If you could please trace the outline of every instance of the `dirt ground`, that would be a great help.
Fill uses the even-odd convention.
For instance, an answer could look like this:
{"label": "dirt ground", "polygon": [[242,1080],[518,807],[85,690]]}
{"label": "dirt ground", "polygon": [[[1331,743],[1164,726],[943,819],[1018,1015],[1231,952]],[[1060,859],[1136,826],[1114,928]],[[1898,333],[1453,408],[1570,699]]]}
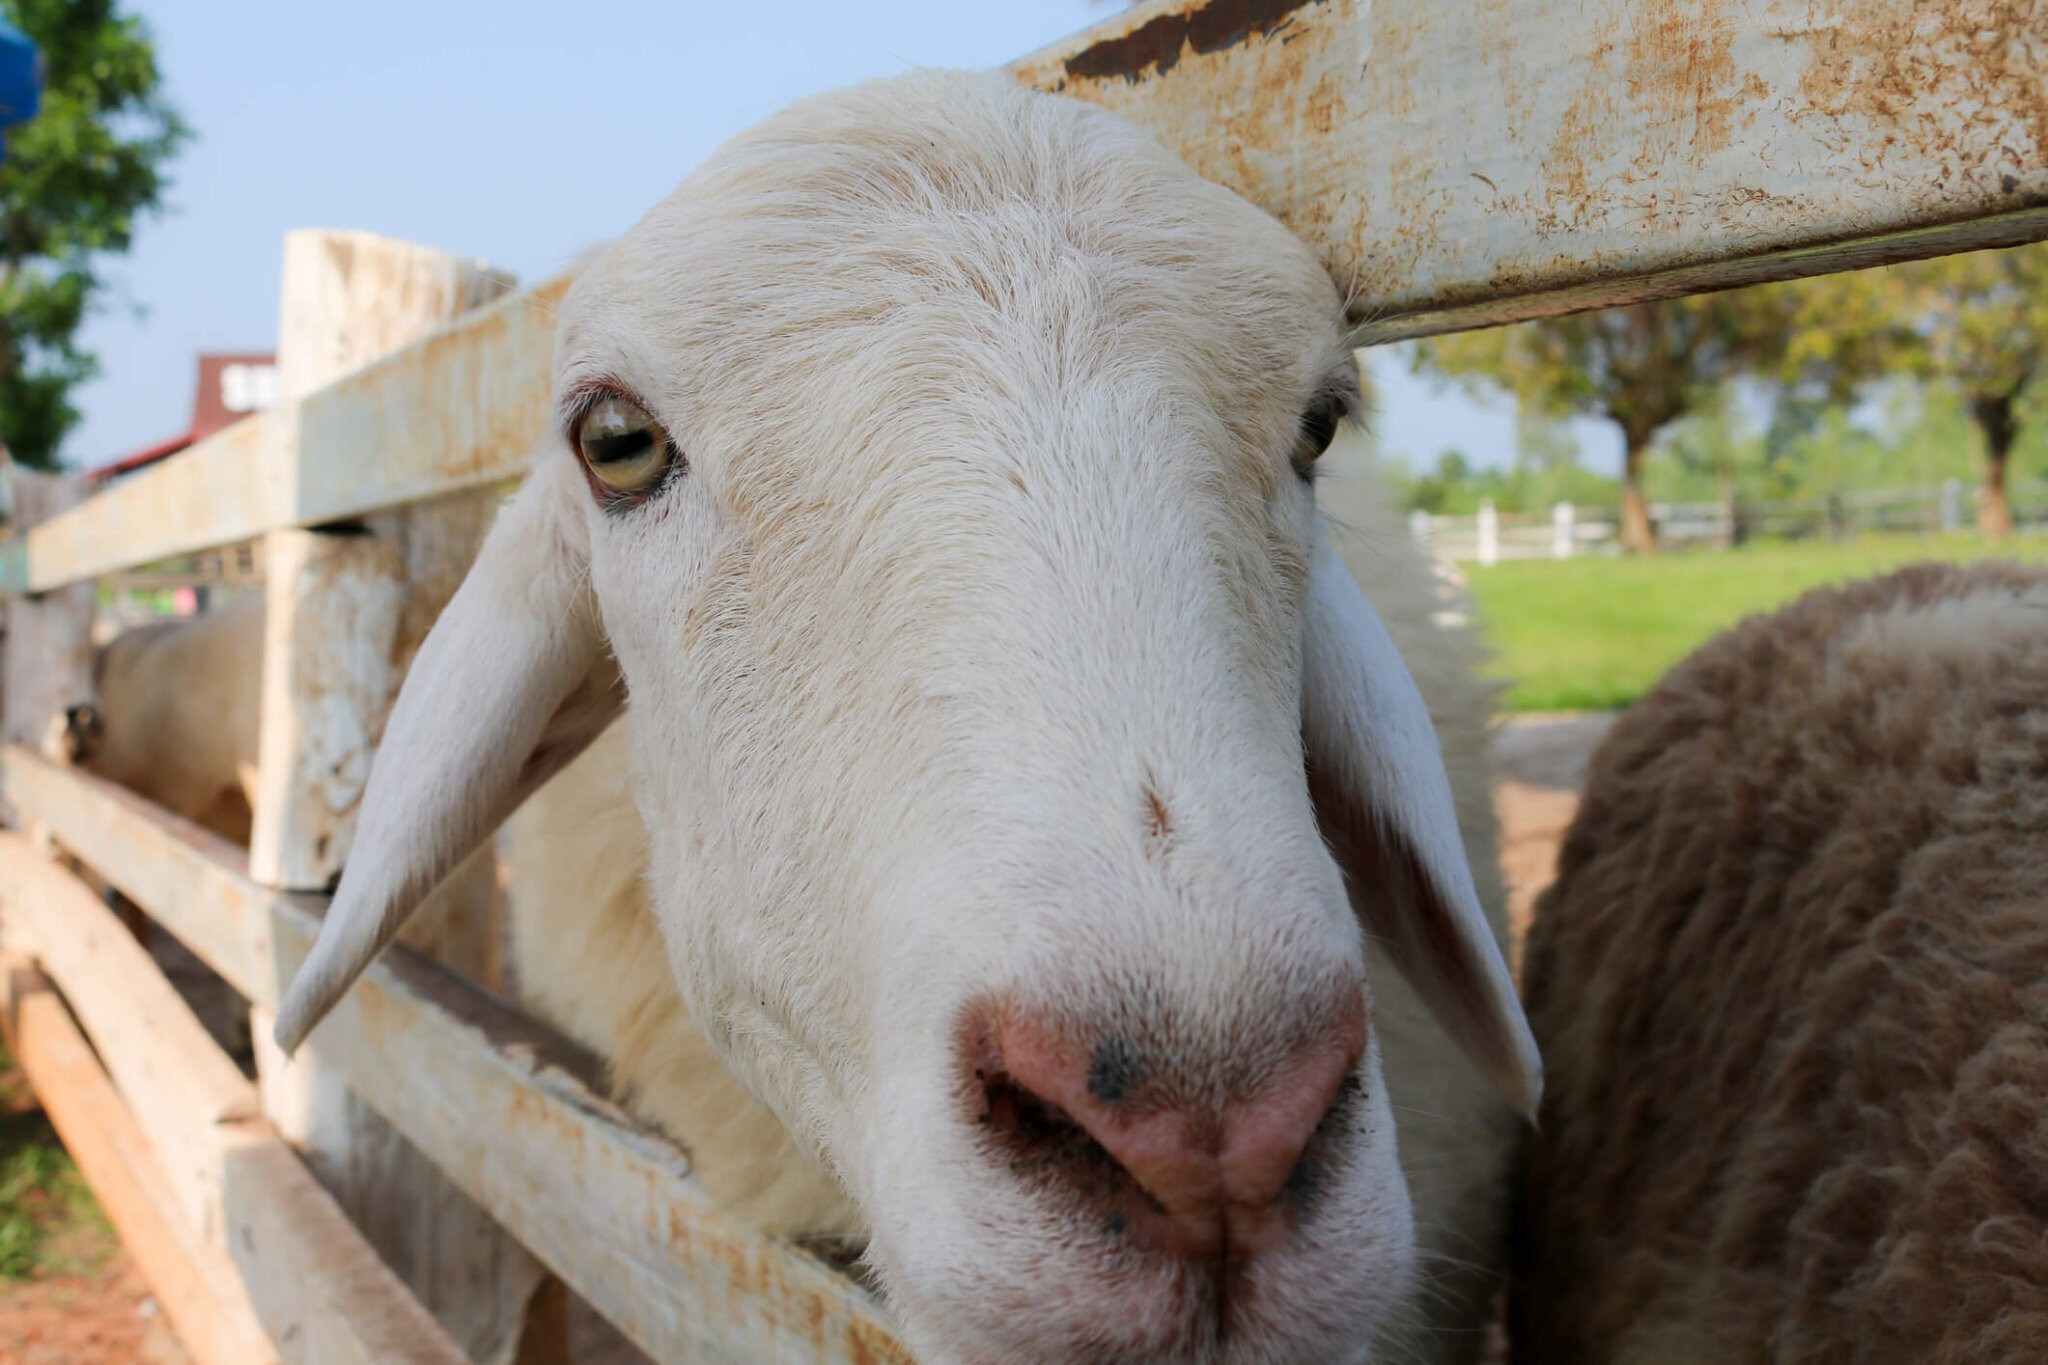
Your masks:
{"label": "dirt ground", "polygon": [[[185,1365],[186,1358],[154,1298],[103,1219],[55,1194],[31,1194],[14,1208],[42,1228],[46,1239],[35,1254],[39,1269],[34,1279],[0,1281],[0,1365]],[[0,1064],[0,1166],[30,1144],[47,1147],[54,1138],[19,1075]]]}
{"label": "dirt ground", "polygon": [[185,1365],[188,1360],[153,1297],[132,1264],[117,1249],[97,1271],[0,1286],[0,1365]]}
{"label": "dirt ground", "polygon": [[[64,1232],[65,1237],[105,1240],[106,1245],[79,1245],[67,1260],[90,1268],[23,1282],[0,1282],[0,1365],[187,1365],[188,1360],[139,1274],[100,1223]],[[1588,759],[1610,721],[1605,715],[1520,718],[1503,727],[1497,742],[1499,773],[1495,794],[1511,925],[1518,944],[1538,892],[1551,880],[1557,848],[1574,814]],[[646,1359],[580,1303],[571,1310],[572,1350],[579,1365],[634,1365]],[[247,1040],[222,1038],[233,1049]]]}
{"label": "dirt ground", "polygon": [[1606,715],[1525,717],[1511,722],[1500,731],[1496,744],[1495,808],[1500,827],[1500,858],[1507,891],[1507,905],[1516,958],[1536,897],[1554,877],[1556,853],[1576,811],[1588,760],[1613,718]]}

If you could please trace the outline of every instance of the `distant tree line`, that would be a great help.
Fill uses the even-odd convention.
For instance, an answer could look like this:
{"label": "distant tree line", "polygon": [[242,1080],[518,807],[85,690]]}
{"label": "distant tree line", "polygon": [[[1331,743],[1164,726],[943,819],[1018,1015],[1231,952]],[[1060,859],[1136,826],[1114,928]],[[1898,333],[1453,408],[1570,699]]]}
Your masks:
{"label": "distant tree line", "polygon": [[[1841,488],[1950,477],[1977,462],[1980,532],[1998,539],[2012,530],[2007,484],[2016,452],[2036,446],[2048,382],[2035,383],[2048,339],[2048,243],[1613,309],[1422,341],[1411,352],[1416,369],[1453,378],[1474,391],[1510,394],[1522,415],[1516,467],[1477,476],[1455,451],[1406,479],[1411,504],[1449,512],[1489,495],[1504,507],[1532,499],[1619,502],[1623,545],[1642,553],[1655,548],[1647,501],[1654,486],[1665,496],[1786,497]],[[1603,418],[1618,428],[1625,453],[1618,479],[1604,481],[1574,467],[1568,439],[1561,454],[1554,424],[1573,416]],[[1848,421],[1855,403],[1882,403],[1892,420],[1883,436]],[[1742,395],[1769,415],[1760,433],[1743,430]]]}

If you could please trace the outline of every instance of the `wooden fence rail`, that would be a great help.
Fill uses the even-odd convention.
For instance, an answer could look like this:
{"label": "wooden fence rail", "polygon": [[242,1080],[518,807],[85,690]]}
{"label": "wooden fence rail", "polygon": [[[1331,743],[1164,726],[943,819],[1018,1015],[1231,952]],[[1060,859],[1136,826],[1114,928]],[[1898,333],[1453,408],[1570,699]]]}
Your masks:
{"label": "wooden fence rail", "polygon": [[[2041,0],[1494,0],[1453,8],[1337,0],[1156,0],[1014,65],[1020,79],[1113,107],[1150,127],[1200,171],[1267,207],[1304,237],[1351,292],[1361,339],[1370,342],[2048,236],[2048,88],[2040,70]],[[314,939],[325,898],[288,888],[321,887],[345,856],[351,808],[397,677],[466,555],[450,499],[515,482],[548,428],[553,324],[569,275],[488,302],[482,276],[463,266],[438,315],[415,302],[384,318],[373,296],[332,320],[348,346],[309,361],[307,298],[287,285],[280,365],[311,364],[281,404],[16,535],[0,558],[0,592],[48,606],[68,586],[229,544],[263,541],[273,603],[266,649],[265,778],[253,858],[134,796],[10,745],[0,755],[0,783],[25,824],[121,891],[266,1012]],[[0,835],[0,1005],[36,1086],[198,1355],[226,1359],[503,1359],[489,1321],[446,1335],[340,1211],[300,1158],[369,1127],[292,1109],[275,1067],[256,1092],[220,1057],[98,903],[32,841]],[[803,1252],[740,1227],[702,1197],[679,1151],[601,1098],[594,1061],[447,967],[401,947],[372,968],[317,1035],[313,1073],[403,1137],[453,1190],[446,1215],[459,1224],[466,1200],[657,1360],[908,1360],[885,1315],[859,1286]],[[294,674],[331,649],[353,661],[346,736],[320,731]],[[371,239],[334,234],[300,264],[360,284],[339,252],[383,250]],[[321,584],[341,573],[379,602],[374,625],[334,609]],[[301,733],[335,744],[322,776],[298,763]]]}

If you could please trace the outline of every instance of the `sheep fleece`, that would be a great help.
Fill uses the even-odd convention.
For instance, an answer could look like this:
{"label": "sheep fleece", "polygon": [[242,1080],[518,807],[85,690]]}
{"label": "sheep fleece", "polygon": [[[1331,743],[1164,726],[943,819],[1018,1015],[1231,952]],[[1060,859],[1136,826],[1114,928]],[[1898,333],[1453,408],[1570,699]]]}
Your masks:
{"label": "sheep fleece", "polygon": [[1922,566],[1805,599],[1728,631],[1679,666],[1617,724],[1594,761],[1585,799],[1527,943],[1524,990],[1551,1077],[1517,1215],[1512,1326],[1519,1359],[1606,1361],[2048,1361],[2048,573],[2011,566]]}

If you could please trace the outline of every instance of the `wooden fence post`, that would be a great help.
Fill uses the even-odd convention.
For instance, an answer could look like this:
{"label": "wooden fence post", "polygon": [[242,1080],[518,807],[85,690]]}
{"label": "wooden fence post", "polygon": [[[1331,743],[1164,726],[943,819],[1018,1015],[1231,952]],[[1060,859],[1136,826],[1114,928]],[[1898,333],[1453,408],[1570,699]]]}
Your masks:
{"label": "wooden fence post", "polygon": [[[34,596],[23,595],[8,597],[4,609],[5,636],[0,655],[0,730],[6,741],[43,749],[55,722],[69,707],[92,698],[92,629],[97,588],[86,580]],[[12,533],[17,541],[30,529],[84,501],[89,490],[82,476],[37,471],[18,465],[0,443],[0,466],[7,479]],[[43,826],[32,821],[25,831],[44,854],[58,853]]]}
{"label": "wooden fence post", "polygon": [[[6,645],[0,700],[6,741],[40,748],[52,720],[91,695],[91,639],[95,585],[88,580],[34,596],[10,596],[5,607]],[[4,467],[11,500],[11,530],[17,539],[35,526],[82,502],[88,491],[81,476],[41,472],[17,465],[0,445],[0,467]]]}
{"label": "wooden fence post", "polygon": [[[493,493],[465,494],[346,524],[269,533],[264,542],[268,594],[257,797],[250,854],[252,878],[283,890],[329,888],[345,861],[364,782],[396,688],[421,640],[467,571],[495,510]],[[269,1042],[272,1020],[259,1013],[253,1022],[265,1109],[405,1282],[473,1360],[502,1365],[517,1356],[527,1304],[545,1277],[539,1264],[406,1141],[351,1094],[337,1073],[321,1067],[316,1044],[288,1067]],[[300,231],[286,238],[278,359],[280,396],[288,404],[505,292],[511,282],[476,262],[360,232]],[[488,849],[455,873],[429,900],[405,938],[491,990],[500,985],[493,859]]]}

